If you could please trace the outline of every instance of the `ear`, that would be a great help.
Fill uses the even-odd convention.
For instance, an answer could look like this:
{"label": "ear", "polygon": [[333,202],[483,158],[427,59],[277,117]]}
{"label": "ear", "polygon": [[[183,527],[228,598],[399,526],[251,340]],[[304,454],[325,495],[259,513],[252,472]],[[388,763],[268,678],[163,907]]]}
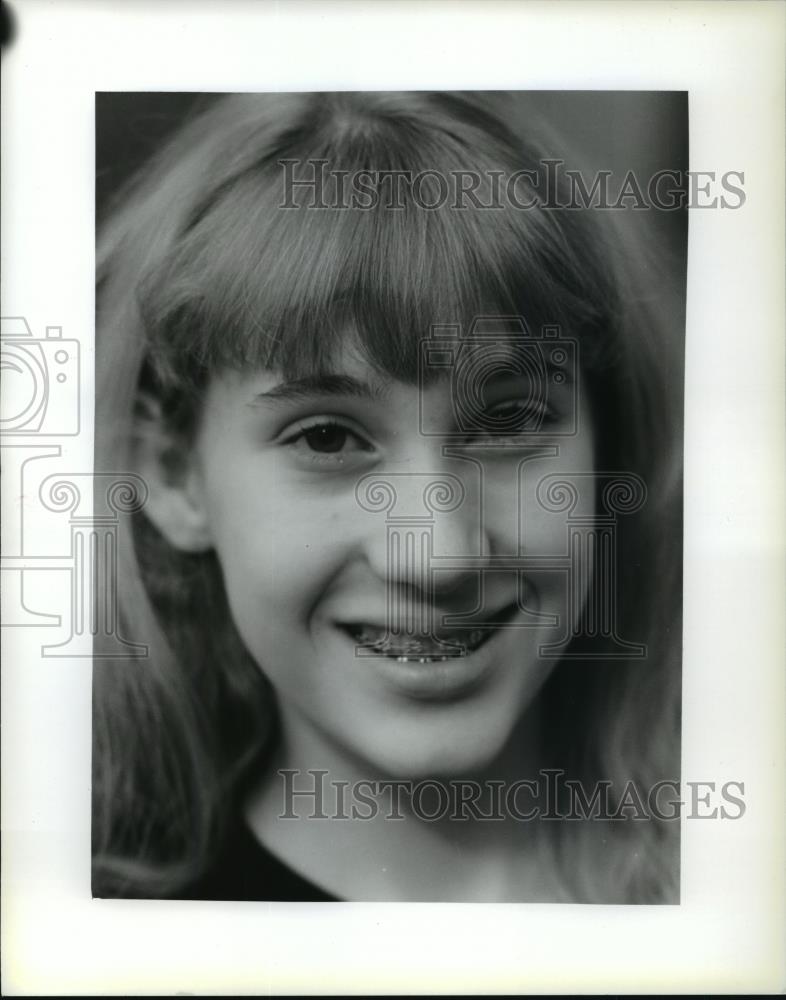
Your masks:
{"label": "ear", "polygon": [[167,426],[158,401],[147,395],[139,397],[136,410],[133,447],[132,452],[136,471],[144,480],[148,489],[148,498],[143,512],[172,546],[182,551],[195,553],[208,550],[212,544],[202,482],[194,447]]}

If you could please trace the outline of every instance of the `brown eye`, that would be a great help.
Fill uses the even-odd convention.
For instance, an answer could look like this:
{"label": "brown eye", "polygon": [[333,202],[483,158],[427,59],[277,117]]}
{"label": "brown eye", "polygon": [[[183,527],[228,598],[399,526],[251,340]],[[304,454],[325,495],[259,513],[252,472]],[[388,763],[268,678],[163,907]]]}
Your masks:
{"label": "brown eye", "polygon": [[308,424],[302,424],[294,429],[292,434],[281,441],[281,446],[287,449],[293,461],[303,467],[317,471],[354,470],[365,462],[373,460],[375,453],[375,447],[360,433],[344,423],[334,419],[322,418]]}
{"label": "brown eye", "polygon": [[313,451],[323,453],[335,453],[340,451],[346,446],[349,435],[348,430],[337,424],[330,424],[329,423],[314,426],[304,431],[303,438]]}

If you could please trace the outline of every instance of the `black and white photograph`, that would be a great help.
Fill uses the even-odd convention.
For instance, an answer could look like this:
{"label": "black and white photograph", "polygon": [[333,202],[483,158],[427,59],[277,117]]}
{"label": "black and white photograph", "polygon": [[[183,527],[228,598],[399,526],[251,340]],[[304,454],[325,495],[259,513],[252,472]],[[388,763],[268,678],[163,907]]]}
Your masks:
{"label": "black and white photograph", "polygon": [[782,281],[786,262],[786,3],[598,0],[221,0],[18,0],[2,5],[2,276],[0,440],[2,471],[2,806],[0,991],[5,995],[572,995],[777,993],[786,987],[786,696],[784,690],[786,355]]}
{"label": "black and white photograph", "polygon": [[[230,95],[98,94],[97,213],[96,472],[129,469],[141,501],[118,540],[118,631],[94,672],[94,894],[208,899],[644,903],[679,902],[682,383],[687,232],[687,95],[683,93],[328,93]],[[144,162],[110,192],[105,189],[139,148],[153,124]],[[588,118],[592,148],[571,152],[571,139]]]}

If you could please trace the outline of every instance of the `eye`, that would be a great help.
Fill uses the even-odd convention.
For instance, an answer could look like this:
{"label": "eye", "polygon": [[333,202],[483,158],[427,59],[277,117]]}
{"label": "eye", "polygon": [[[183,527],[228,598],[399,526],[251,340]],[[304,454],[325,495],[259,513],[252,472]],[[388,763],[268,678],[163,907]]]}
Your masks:
{"label": "eye", "polygon": [[302,433],[302,438],[311,450],[322,453],[337,453],[344,449],[350,437],[350,431],[338,424],[330,423],[311,426]]}
{"label": "eye", "polygon": [[535,429],[547,420],[552,415],[546,406],[527,404],[519,400],[509,400],[495,406],[488,412],[492,419],[506,425],[511,424],[514,430]]}
{"label": "eye", "polygon": [[495,440],[518,437],[522,435],[536,433],[547,429],[558,422],[558,415],[552,408],[543,404],[533,404],[520,399],[508,399],[486,409],[472,429],[472,437],[476,439],[486,437]]}
{"label": "eye", "polygon": [[367,454],[374,452],[374,447],[359,433],[350,427],[334,419],[323,418],[300,424],[282,439],[281,444],[291,449],[298,458],[311,463],[339,466],[358,460]]}

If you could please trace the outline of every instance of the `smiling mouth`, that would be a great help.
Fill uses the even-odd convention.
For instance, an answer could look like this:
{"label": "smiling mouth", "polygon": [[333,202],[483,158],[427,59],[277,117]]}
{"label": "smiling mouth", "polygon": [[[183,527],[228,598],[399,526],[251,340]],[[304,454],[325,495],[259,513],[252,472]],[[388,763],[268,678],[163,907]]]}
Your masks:
{"label": "smiling mouth", "polygon": [[404,663],[409,662],[422,663],[443,662],[466,657],[480,648],[502,627],[514,616],[519,609],[515,603],[492,615],[493,623],[476,625],[472,628],[458,628],[453,631],[440,630],[440,636],[421,634],[392,635],[390,630],[366,623],[350,623],[340,626],[358,646],[372,654],[383,656]]}

